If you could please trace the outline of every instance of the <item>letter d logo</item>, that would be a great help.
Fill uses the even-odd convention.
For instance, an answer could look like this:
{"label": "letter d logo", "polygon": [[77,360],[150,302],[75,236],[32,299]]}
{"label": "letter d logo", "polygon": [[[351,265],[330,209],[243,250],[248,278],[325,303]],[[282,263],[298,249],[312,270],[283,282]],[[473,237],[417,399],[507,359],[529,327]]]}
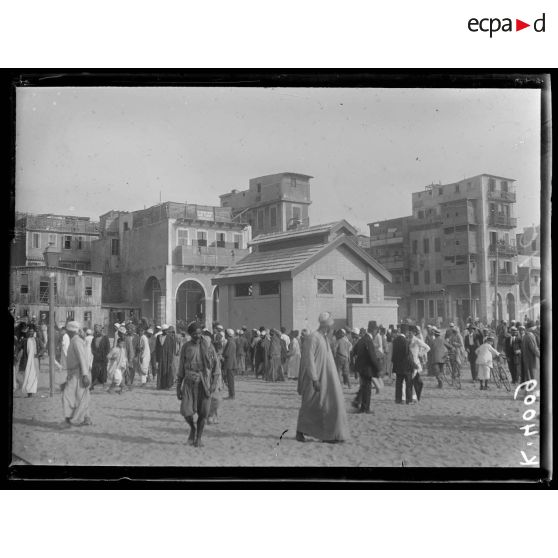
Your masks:
{"label": "letter d logo", "polygon": [[541,18],[538,19],[534,21],[533,27],[536,32],[545,32],[545,13],[543,13]]}

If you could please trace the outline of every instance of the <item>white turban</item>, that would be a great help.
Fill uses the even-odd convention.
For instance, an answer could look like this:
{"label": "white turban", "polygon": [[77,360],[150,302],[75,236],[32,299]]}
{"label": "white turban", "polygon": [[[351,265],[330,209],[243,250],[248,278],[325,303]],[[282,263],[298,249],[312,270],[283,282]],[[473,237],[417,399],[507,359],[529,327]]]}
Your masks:
{"label": "white turban", "polygon": [[66,326],[66,330],[72,332],[78,332],[80,328],[80,324],[76,321],[69,321]]}
{"label": "white turban", "polygon": [[331,326],[335,323],[332,316],[330,312],[323,312],[319,315],[318,319],[319,323]]}
{"label": "white turban", "polygon": [[227,329],[226,332],[228,336],[233,337],[235,333],[233,329]]}

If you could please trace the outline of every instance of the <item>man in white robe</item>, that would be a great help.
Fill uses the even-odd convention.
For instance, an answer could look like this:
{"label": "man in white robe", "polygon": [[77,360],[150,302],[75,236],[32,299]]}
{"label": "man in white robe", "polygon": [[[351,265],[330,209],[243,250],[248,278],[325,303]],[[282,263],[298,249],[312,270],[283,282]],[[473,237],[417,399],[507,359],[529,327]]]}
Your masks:
{"label": "man in white robe", "polygon": [[330,313],[325,312],[319,315],[319,329],[309,334],[305,339],[302,351],[301,369],[298,382],[298,393],[303,397],[298,418],[296,440],[300,442],[306,442],[305,434],[327,442],[333,443],[345,441],[349,436],[348,424],[342,388],[328,337],[334,322]]}
{"label": "man in white robe", "polygon": [[87,362],[85,341],[78,334],[80,327],[79,323],[71,320],[66,327],[70,340],[67,356],[67,380],[62,386],[62,398],[65,421],[64,426],[69,427],[72,425],[79,426],[92,425],[89,413],[90,393],[89,387],[91,382],[89,367]]}
{"label": "man in white robe", "polygon": [[149,371],[151,355],[149,341],[146,335],[144,330],[140,330],[139,355],[139,370],[141,381],[141,386],[145,386],[147,382],[147,379]]}

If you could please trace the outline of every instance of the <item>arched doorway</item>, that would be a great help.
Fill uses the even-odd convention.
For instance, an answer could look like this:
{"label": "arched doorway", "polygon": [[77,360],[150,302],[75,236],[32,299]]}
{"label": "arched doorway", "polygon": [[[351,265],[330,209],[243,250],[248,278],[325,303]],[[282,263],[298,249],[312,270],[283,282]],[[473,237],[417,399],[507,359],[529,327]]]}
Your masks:
{"label": "arched doorway", "polygon": [[219,287],[217,286],[214,288],[212,300],[213,298],[213,321],[219,321],[218,306],[219,308]]}
{"label": "arched doorway", "polygon": [[181,321],[186,324],[195,320],[205,324],[205,292],[203,286],[195,280],[187,280],[182,283],[177,290],[176,299],[176,318],[177,324]]}
{"label": "arched doorway", "polygon": [[508,293],[506,297],[507,312],[508,314],[508,320],[514,320],[516,319],[515,314],[515,299],[513,294],[512,293]]}
{"label": "arched doorway", "polygon": [[152,276],[148,278],[144,287],[142,302],[142,317],[146,318],[149,321],[159,325],[161,324],[164,311],[163,304],[161,299],[162,295],[161,285],[158,279]]}

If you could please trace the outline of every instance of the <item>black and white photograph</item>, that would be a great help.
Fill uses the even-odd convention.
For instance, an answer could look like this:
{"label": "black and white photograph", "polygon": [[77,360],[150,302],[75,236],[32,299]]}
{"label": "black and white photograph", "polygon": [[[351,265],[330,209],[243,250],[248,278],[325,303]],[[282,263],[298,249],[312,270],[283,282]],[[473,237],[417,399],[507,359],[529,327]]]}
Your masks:
{"label": "black and white photograph", "polygon": [[403,75],[398,83],[328,81],[227,84],[225,79],[167,84],[97,85],[29,79],[15,85],[15,171],[9,244],[9,308],[13,333],[12,466],[72,466],[224,468],[241,467],[292,468],[447,468],[541,470],[544,418],[550,420],[548,363],[550,276],[544,238],[550,206],[543,211],[550,163],[544,76],[525,76],[526,88],[505,77],[492,81],[486,76],[448,80],[423,78],[419,86]]}

